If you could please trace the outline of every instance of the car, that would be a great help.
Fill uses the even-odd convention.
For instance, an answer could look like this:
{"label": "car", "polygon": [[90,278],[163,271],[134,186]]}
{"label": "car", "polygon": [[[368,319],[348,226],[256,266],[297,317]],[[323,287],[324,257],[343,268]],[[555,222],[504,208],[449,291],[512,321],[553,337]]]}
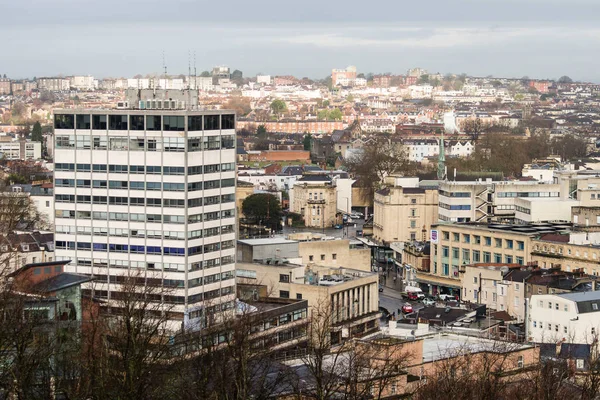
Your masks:
{"label": "car", "polygon": [[455,296],[454,295],[446,294],[438,294],[438,299],[444,301],[455,300]]}
{"label": "car", "polygon": [[435,305],[435,301],[433,299],[429,298],[424,298],[422,301],[423,304],[428,307],[431,306]]}
{"label": "car", "polygon": [[349,216],[353,219],[359,219],[362,217],[358,215],[359,214],[354,213]]}
{"label": "car", "polygon": [[384,288],[383,289],[383,285],[379,285],[379,292],[383,292]]}
{"label": "car", "polygon": [[361,212],[355,212],[353,213],[359,216],[359,218],[365,217],[363,216],[365,215]]}
{"label": "car", "polygon": [[408,304],[404,304],[401,309],[404,314],[409,314],[413,312],[413,306],[407,303]]}
{"label": "car", "polygon": [[334,229],[343,229],[343,225],[341,224],[335,224],[334,227]]}

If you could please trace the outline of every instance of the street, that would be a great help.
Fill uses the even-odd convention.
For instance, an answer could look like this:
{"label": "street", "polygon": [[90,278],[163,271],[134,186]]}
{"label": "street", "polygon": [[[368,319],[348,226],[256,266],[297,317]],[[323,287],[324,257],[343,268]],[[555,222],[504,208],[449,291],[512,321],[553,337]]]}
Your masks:
{"label": "street", "polygon": [[379,306],[387,309],[391,313],[396,312],[396,317],[398,317],[398,310],[402,305],[407,304],[411,304],[413,307],[414,312],[415,312],[423,308],[424,306],[421,302],[415,301],[409,301],[402,298],[399,291],[393,289],[388,287],[384,287],[383,292],[379,292]]}

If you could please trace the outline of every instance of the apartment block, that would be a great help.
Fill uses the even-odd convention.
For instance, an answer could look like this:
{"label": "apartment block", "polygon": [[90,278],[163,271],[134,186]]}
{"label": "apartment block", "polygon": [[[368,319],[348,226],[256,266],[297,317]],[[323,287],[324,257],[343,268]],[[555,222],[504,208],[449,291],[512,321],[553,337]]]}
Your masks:
{"label": "apartment block", "polygon": [[421,240],[426,240],[429,236],[431,225],[436,223],[438,219],[438,191],[433,189],[425,189],[414,187],[392,186],[380,190],[375,193],[374,202],[373,237],[378,241],[385,243]]}
{"label": "apartment block", "polygon": [[544,184],[516,181],[496,182],[488,179],[484,181],[457,182],[453,181],[441,182],[439,188],[439,220],[450,222],[471,222],[514,221],[516,208],[515,200],[519,198],[560,198],[561,184]]}
{"label": "apartment block", "polygon": [[95,286],[85,289],[110,303],[121,298],[121,283],[126,275],[140,274],[170,292],[159,300],[169,306],[174,318],[193,328],[207,325],[218,311],[233,307],[235,292],[235,115],[232,111],[155,110],[134,110],[71,109],[55,111],[55,236],[56,258],[70,261],[65,271],[95,276]]}
{"label": "apartment block", "polygon": [[422,286],[423,290],[431,293],[448,292],[452,294],[461,289],[460,278],[460,271],[467,265],[474,263],[512,264],[525,265],[531,261],[532,239],[542,233],[564,231],[570,229],[569,225],[547,223],[524,225],[464,223],[466,224],[443,224],[433,225],[431,229],[432,261],[429,273],[417,272],[417,280]]}
{"label": "apartment block", "polygon": [[329,176],[325,175],[306,175],[297,180],[293,187],[293,195],[290,195],[291,203],[291,211],[301,215],[306,227],[323,228],[331,228],[337,221],[337,197],[335,184]]}
{"label": "apartment block", "polygon": [[529,341],[537,343],[558,343],[563,342],[581,344],[591,344],[596,342],[600,331],[600,291],[559,294],[533,295],[530,301],[527,331]]}

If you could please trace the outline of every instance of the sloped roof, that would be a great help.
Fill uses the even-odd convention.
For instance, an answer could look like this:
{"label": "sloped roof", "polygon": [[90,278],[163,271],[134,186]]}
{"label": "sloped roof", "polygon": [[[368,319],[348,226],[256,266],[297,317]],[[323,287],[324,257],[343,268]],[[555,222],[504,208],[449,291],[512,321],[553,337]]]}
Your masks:
{"label": "sloped roof", "polygon": [[73,286],[81,284],[93,280],[90,276],[80,274],[70,273],[64,272],[45,280],[40,282],[33,286],[33,292],[52,292],[64,289]]}

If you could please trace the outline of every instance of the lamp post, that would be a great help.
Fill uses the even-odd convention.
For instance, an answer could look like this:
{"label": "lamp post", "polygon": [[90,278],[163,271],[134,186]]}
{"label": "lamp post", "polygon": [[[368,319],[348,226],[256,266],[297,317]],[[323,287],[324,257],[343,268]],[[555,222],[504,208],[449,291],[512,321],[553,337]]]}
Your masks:
{"label": "lamp post", "polygon": [[[349,198],[347,197],[343,197],[341,198],[346,200],[346,210],[345,210],[348,215],[350,214],[349,202]],[[348,235],[348,229],[347,225],[343,223],[343,217],[342,219],[343,227],[343,231],[344,237],[347,237]]]}

